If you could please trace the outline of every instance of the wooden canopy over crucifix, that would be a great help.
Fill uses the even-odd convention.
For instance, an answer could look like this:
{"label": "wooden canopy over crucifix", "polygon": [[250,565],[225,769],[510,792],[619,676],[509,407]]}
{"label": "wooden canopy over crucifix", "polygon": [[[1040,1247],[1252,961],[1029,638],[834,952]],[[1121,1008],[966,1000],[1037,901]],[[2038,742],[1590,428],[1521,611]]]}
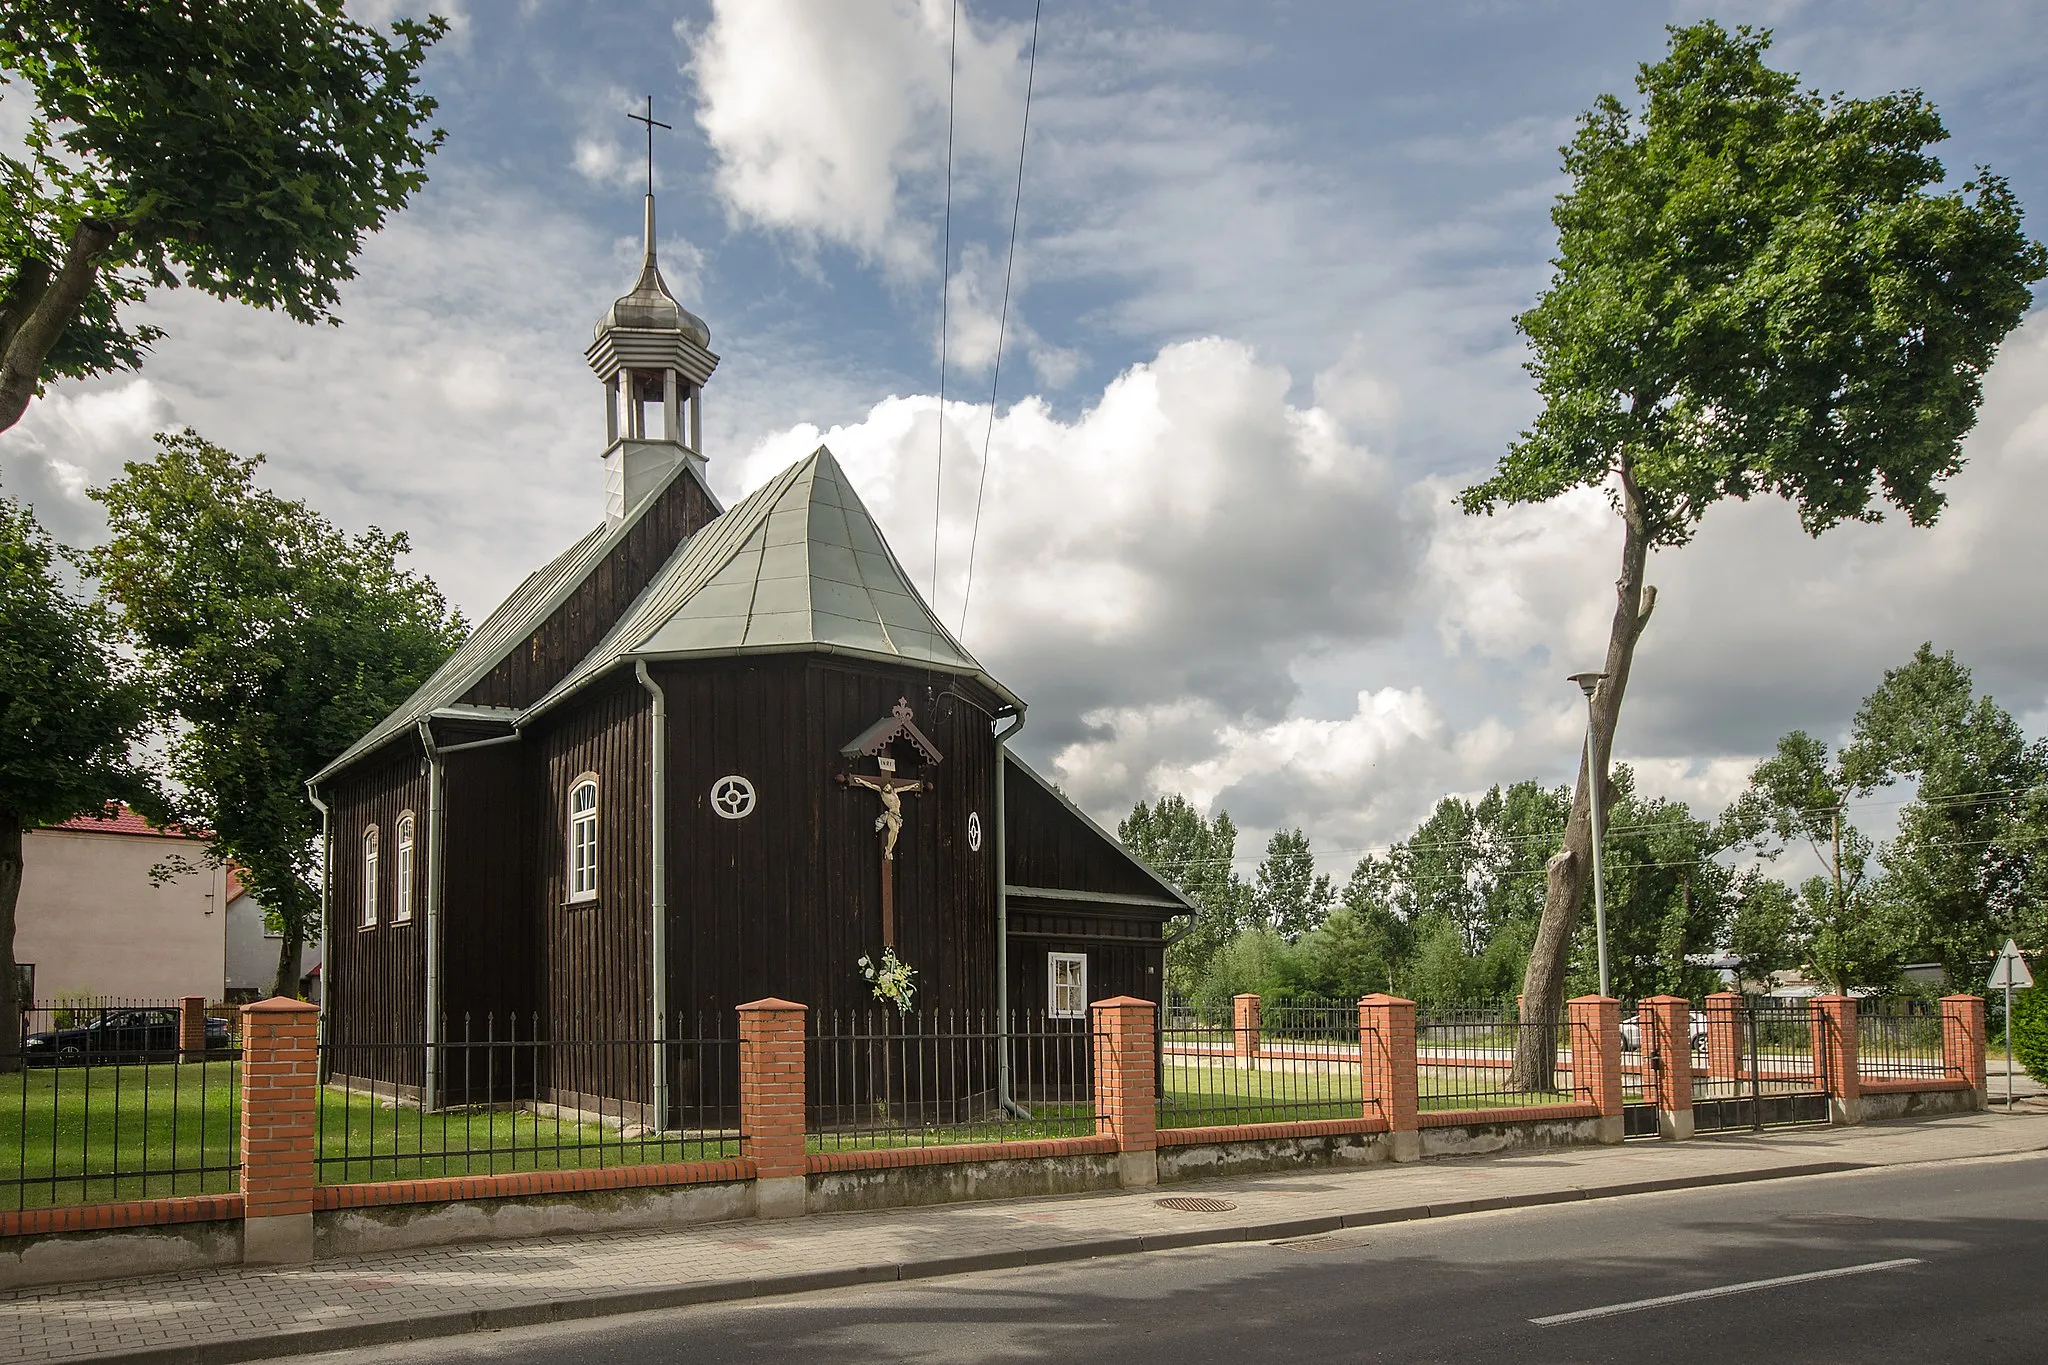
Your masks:
{"label": "wooden canopy over crucifix", "polygon": [[894,855],[904,824],[902,797],[930,790],[930,782],[896,777],[896,763],[887,750],[900,740],[909,744],[924,764],[936,766],[944,759],[932,741],[917,727],[906,698],[899,698],[888,717],[881,719],[841,749],[842,756],[852,759],[874,757],[878,768],[877,774],[841,773],[836,779],[843,787],[868,789],[878,795],[882,807],[873,827],[883,838],[882,879],[882,926],[884,947],[895,946]]}

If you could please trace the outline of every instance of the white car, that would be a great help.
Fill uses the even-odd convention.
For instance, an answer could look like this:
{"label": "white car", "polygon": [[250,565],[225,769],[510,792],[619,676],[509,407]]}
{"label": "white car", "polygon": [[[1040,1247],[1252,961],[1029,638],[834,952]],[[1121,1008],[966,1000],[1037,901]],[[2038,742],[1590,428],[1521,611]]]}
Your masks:
{"label": "white car", "polygon": [[[1624,1051],[1639,1051],[1641,1047],[1640,1017],[1633,1015],[1621,1021],[1620,1029]],[[1707,1044],[1706,1016],[1698,1010],[1690,1013],[1690,1041],[1692,1050],[1698,1052],[1705,1051]]]}

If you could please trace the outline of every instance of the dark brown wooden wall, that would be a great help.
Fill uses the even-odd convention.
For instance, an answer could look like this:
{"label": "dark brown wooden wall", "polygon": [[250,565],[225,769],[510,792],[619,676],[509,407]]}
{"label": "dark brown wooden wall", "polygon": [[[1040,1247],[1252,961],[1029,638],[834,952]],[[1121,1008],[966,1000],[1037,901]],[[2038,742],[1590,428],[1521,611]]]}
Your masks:
{"label": "dark brown wooden wall", "polygon": [[680,545],[717,514],[697,480],[685,472],[654,499],[636,523],[558,609],[528,638],[460,699],[478,705],[526,707],[539,700],[592,651]]}
{"label": "dark brown wooden wall", "polygon": [[529,800],[522,794],[530,761],[527,744],[511,744],[449,754],[444,758],[443,1007],[451,1037],[460,1036],[466,1025],[472,1037],[503,1037],[514,1026],[521,1037],[534,1037],[540,1009],[537,968],[539,918],[536,898],[531,892]]}
{"label": "dark brown wooden wall", "polygon": [[[647,1041],[652,1037],[650,964],[651,822],[648,816],[650,697],[627,670],[584,692],[554,714],[526,740],[531,840],[530,912],[539,928],[537,971],[543,1027],[551,1040]],[[567,798],[577,777],[595,772],[599,783],[599,892],[597,900],[571,904],[567,900]],[[639,1102],[648,1098],[647,1049],[622,1046],[590,1051],[580,1059],[578,1075],[552,1077],[555,1088]]]}
{"label": "dark brown wooden wall", "polygon": [[1166,894],[1113,840],[1104,837],[1025,772],[1012,770],[1006,794],[1008,876],[1012,886],[1030,886],[1158,897]]}
{"label": "dark brown wooden wall", "polygon": [[[324,953],[323,977],[330,996],[328,1014],[331,1043],[346,1045],[415,1043],[423,1039],[428,819],[428,779],[418,742],[409,738],[392,745],[330,783],[326,793],[332,842],[331,936]],[[339,1060],[336,1069],[408,1085],[420,1083],[418,1049],[379,1045]],[[394,924],[397,862],[394,829],[399,816],[408,810],[415,816],[413,912],[410,924]],[[364,830],[373,823],[379,830],[378,925],[361,929]]]}
{"label": "dark brown wooden wall", "polygon": [[[813,1011],[813,1031],[829,1027],[833,1011],[869,1010],[875,1004],[856,959],[882,952],[880,805],[875,793],[836,784],[840,772],[875,772],[873,759],[850,762],[837,751],[906,698],[945,760],[934,768],[915,770],[899,744],[900,776],[932,781],[934,790],[904,797],[905,821],[896,863],[897,951],[919,974],[919,1007],[976,1011],[994,1007],[994,749],[989,716],[997,700],[976,684],[905,668],[790,656],[658,666],[654,674],[667,691],[670,720],[670,997],[675,1009],[716,1014],[730,1027],[730,1010],[747,1000],[773,995],[804,1003]],[[725,820],[713,812],[708,795],[719,777],[746,776],[757,790],[757,809],[744,820]],[[968,814],[978,813],[985,833],[979,851],[968,848]],[[951,687],[967,694],[982,708],[940,695]]]}

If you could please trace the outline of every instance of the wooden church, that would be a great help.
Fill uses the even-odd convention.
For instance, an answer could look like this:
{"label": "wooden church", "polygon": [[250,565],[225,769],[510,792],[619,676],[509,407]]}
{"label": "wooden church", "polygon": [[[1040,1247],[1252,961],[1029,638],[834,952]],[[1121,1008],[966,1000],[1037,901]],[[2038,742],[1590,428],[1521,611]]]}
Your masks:
{"label": "wooden church", "polygon": [[[1089,1000],[1124,994],[1159,1000],[1168,922],[1195,909],[1007,749],[1026,707],[943,627],[912,584],[832,454],[822,447],[726,509],[708,486],[701,444],[701,397],[717,363],[706,324],[675,301],[658,270],[651,193],[641,277],[600,320],[586,358],[605,389],[604,520],[523,583],[413,696],[314,777],[309,790],[326,815],[325,1038],[353,1076],[433,1105],[459,1099],[439,1070],[448,1039],[493,1026],[560,1041],[665,1041],[756,997],[779,996],[809,1005],[813,1020],[876,1006],[857,961],[891,947],[918,972],[917,1008],[972,1012],[1033,1011],[1078,1018]],[[666,1127],[672,1083],[645,1047],[594,1077],[532,1077],[535,1098],[631,1105]]]}

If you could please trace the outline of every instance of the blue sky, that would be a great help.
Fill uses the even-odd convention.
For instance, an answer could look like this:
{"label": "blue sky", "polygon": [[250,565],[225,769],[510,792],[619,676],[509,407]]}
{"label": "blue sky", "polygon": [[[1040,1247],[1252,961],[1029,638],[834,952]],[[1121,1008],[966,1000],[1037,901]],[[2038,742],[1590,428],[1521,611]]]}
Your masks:
{"label": "blue sky", "polygon": [[[1619,535],[1597,496],[1475,521],[1448,507],[1535,411],[1511,318],[1543,287],[1559,145],[1577,113],[1662,51],[1664,24],[1706,16],[1776,29],[1775,59],[1825,90],[1924,89],[1944,112],[1952,173],[1989,162],[2037,209],[2048,206],[2048,10],[2029,4],[1127,4],[1044,3],[1009,335],[993,427],[988,404],[1032,4],[976,0],[960,9],[950,244],[951,316],[936,605],[958,621],[970,540],[977,546],[966,643],[1034,705],[1026,751],[1101,816],[1167,789],[1230,808],[1257,840],[1278,823],[1306,826],[1333,871],[1410,827],[1438,794],[1572,770],[1580,712],[1561,676],[1598,657]],[[732,6],[465,2],[425,74],[449,137],[418,203],[366,248],[338,330],[316,330],[180,293],[148,309],[172,334],[140,375],[59,388],[0,442],[0,480],[72,541],[99,533],[84,490],[145,451],[150,431],[186,423],[234,449],[267,451],[274,482],[344,521],[410,531],[418,561],[473,618],[601,514],[599,393],[580,358],[594,318],[630,282],[639,226],[640,134],[625,112],[654,96],[663,267],[724,358],[705,400],[713,480],[730,499],[825,439],[841,457],[916,579],[931,585],[948,37],[946,0],[758,0]],[[1664,599],[1642,651],[1619,746],[1651,787],[1716,808],[1785,728],[1838,732],[1862,694],[1924,638],[1953,649],[2015,711],[2048,721],[2035,509],[2048,491],[2048,338],[2033,320],[2007,346],[1951,512],[1933,532],[1857,527],[1808,543],[1783,506],[1718,508],[1698,543],[1652,565]],[[19,100],[0,99],[0,136],[18,126]],[[355,4],[371,20],[409,6]]]}

